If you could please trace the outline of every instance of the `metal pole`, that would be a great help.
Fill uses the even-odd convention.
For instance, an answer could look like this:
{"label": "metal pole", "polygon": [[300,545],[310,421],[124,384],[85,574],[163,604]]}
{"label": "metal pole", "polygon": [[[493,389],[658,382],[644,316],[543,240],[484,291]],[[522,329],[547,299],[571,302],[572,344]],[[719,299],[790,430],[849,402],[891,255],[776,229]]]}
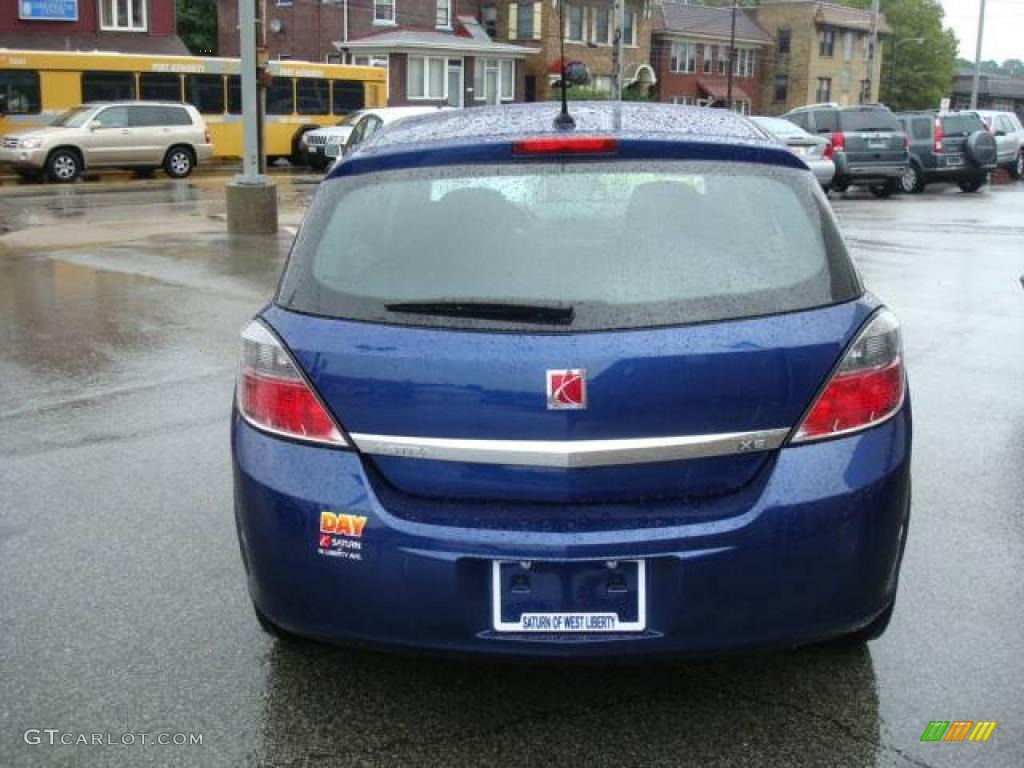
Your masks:
{"label": "metal pole", "polygon": [[733,87],[733,72],[735,65],[735,50],[736,22],[737,4],[734,0],[731,12],[731,28],[730,37],[729,60],[727,79],[727,108],[733,110],[733,101],[732,97]]}
{"label": "metal pole", "polygon": [[257,91],[256,30],[255,0],[239,0],[242,119],[243,125],[242,184],[255,184],[260,183],[259,121],[257,105],[258,96]]}
{"label": "metal pole", "polygon": [[975,67],[973,77],[970,104],[970,109],[976,109],[978,98],[981,68],[982,47],[985,9],[985,0],[980,0],[979,18],[976,51]]}
{"label": "metal pole", "polygon": [[615,70],[614,74],[615,84],[615,92],[616,100],[622,102],[622,84],[624,29],[625,25],[625,0],[616,0],[615,5],[616,22],[615,23],[616,30],[615,53]]}
{"label": "metal pole", "polygon": [[872,0],[871,11],[871,33],[869,47],[869,52],[867,65],[866,86],[865,92],[862,96],[862,103],[872,101],[872,85],[874,81],[875,65],[876,55],[878,40],[878,28],[879,0]]}

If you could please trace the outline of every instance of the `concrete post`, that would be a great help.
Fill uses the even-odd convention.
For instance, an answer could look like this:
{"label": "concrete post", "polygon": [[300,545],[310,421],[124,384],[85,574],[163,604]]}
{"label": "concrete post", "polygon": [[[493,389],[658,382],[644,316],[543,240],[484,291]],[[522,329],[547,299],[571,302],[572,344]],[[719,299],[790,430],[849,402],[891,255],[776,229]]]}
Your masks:
{"label": "concrete post", "polygon": [[277,234],[278,220],[276,186],[260,173],[259,124],[257,73],[255,0],[239,0],[239,20],[243,133],[242,173],[226,186],[228,232],[232,234]]}

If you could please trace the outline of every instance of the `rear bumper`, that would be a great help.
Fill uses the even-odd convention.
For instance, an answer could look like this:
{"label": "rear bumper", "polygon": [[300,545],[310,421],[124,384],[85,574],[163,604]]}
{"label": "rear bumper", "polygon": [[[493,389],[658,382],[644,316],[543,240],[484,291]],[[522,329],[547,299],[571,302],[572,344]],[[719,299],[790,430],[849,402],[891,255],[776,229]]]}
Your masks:
{"label": "rear bumper", "polygon": [[211,144],[200,144],[195,146],[197,164],[203,164],[209,162],[213,156],[213,148]]}
{"label": "rear bumper", "polygon": [[819,160],[804,160],[814,175],[819,184],[826,185],[832,181],[836,171],[835,165],[832,160],[825,159]]}
{"label": "rear bumper", "polygon": [[[710,521],[653,528],[642,504],[636,507],[636,526],[554,533],[533,527],[518,531],[431,524],[395,517],[382,506],[357,454],[302,445],[266,436],[234,416],[233,433],[236,520],[253,602],[272,621],[296,633],[328,640],[349,640],[447,651],[540,656],[593,656],[703,653],[756,646],[794,645],[851,631],[869,622],[893,601],[909,510],[910,412],[907,404],[892,420],[861,435],[781,450],[765,471],[769,473],[753,502],[743,493],[744,507]],[[625,635],[548,636],[503,634],[493,631],[490,576],[492,560],[621,560],[635,558],[647,560],[647,629]],[[366,517],[365,527],[345,557],[329,557],[318,553],[320,512],[326,510]],[[572,514],[552,504],[551,515]]]}
{"label": "rear bumper", "polygon": [[879,181],[896,180],[901,176],[907,164],[906,162],[877,164],[863,163],[851,163],[847,160],[837,162],[837,176],[843,176],[850,184],[865,184]]}

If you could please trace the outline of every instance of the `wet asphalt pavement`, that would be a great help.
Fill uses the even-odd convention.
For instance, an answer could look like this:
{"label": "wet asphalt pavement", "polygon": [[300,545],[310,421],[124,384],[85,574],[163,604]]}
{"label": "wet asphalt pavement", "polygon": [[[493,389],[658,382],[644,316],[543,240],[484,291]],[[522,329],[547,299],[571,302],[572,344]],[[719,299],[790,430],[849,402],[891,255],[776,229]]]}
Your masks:
{"label": "wet asphalt pavement", "polygon": [[[1024,764],[1024,578],[1024,342],[1024,183],[969,196],[946,189],[884,201],[857,195],[833,200],[865,279],[902,317],[915,408],[914,509],[897,610],[887,635],[863,649],[811,648],[701,662],[581,666],[472,663],[277,643],[262,634],[250,610],[234,532],[227,425],[239,328],[271,294],[291,233],[268,239],[169,233],[140,242],[0,254],[0,766],[159,765],[222,766],[445,765],[540,765],[1019,766]],[[156,180],[127,185],[17,188],[0,193],[0,230],[194,216],[215,221],[224,197],[215,179],[188,185]],[[58,729],[64,733],[202,733],[202,746],[26,744],[26,729]],[[920,743],[929,720],[998,720],[988,743]],[[311,191],[308,177],[282,181],[282,206],[298,209]]]}

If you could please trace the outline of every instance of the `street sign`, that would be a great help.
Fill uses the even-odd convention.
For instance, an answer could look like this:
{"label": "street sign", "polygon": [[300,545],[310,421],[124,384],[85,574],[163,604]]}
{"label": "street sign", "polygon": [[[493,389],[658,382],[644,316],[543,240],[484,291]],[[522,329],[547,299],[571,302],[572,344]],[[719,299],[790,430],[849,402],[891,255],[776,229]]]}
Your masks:
{"label": "street sign", "polygon": [[18,0],[19,19],[37,21],[78,21],[78,0]]}
{"label": "street sign", "polygon": [[949,111],[951,102],[949,97],[943,97],[940,102],[940,111],[945,112]]}

